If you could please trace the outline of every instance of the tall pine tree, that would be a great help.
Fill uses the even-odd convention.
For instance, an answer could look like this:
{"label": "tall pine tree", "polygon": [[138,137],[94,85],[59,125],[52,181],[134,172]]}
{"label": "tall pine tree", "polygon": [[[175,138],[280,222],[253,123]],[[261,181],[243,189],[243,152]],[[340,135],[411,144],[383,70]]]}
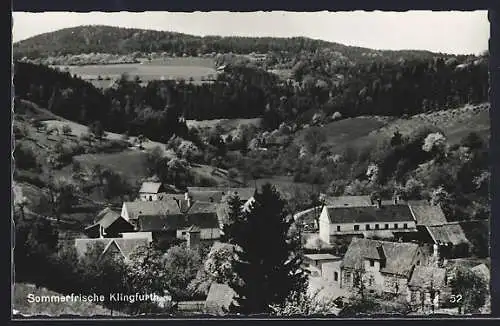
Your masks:
{"label": "tall pine tree", "polygon": [[[234,216],[229,227],[225,228],[225,237],[237,247],[237,259],[234,264],[234,268],[239,280],[233,284],[230,284],[237,294],[237,301],[240,313],[249,314],[270,312],[270,305],[283,303],[293,293],[305,291],[307,286],[307,275],[300,267],[302,260],[299,253],[300,241],[291,237],[289,230],[294,220],[286,213],[284,201],[273,186],[267,184],[262,187],[261,192],[256,193],[254,202],[248,210],[239,209],[240,213]],[[232,213],[236,213],[236,200],[232,204]]]}

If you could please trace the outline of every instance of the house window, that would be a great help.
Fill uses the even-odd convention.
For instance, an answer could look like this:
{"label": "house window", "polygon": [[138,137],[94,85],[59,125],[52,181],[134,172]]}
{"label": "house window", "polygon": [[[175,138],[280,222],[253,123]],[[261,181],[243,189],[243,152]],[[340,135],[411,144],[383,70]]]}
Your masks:
{"label": "house window", "polygon": [[374,260],[370,260],[370,266],[373,267],[375,266],[375,261]]}
{"label": "house window", "polygon": [[339,226],[336,227],[337,231],[341,231],[341,227]]}
{"label": "house window", "polygon": [[398,224],[396,224],[398,223],[394,224],[394,228],[397,229],[398,229]]}
{"label": "house window", "polygon": [[385,229],[389,229],[389,224],[385,224]]}
{"label": "house window", "polygon": [[334,281],[338,281],[338,272],[334,272]]}
{"label": "house window", "polygon": [[375,229],[378,230],[379,228],[379,224],[375,224]]}
{"label": "house window", "polygon": [[366,230],[370,230],[370,225],[368,224],[366,224]]}
{"label": "house window", "polygon": [[408,224],[406,223],[404,223],[403,228],[406,229],[408,228]]}
{"label": "house window", "polygon": [[354,229],[355,231],[359,231],[360,226],[358,225],[354,225]]}
{"label": "house window", "polygon": [[149,196],[149,201],[152,201],[152,196]]}

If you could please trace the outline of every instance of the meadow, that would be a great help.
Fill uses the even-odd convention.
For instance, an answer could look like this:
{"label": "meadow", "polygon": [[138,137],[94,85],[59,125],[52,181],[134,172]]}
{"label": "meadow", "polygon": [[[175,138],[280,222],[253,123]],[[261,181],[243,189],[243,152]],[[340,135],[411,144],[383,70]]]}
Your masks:
{"label": "meadow", "polygon": [[123,74],[127,74],[131,78],[139,77],[142,82],[146,82],[154,80],[182,79],[196,83],[201,83],[206,81],[215,77],[216,72],[213,60],[209,58],[191,58],[173,58],[146,60],[140,63],[120,64],[87,65],[79,66],[52,66],[63,71],[69,71],[72,75],[76,75],[85,80],[96,82],[96,86],[100,88],[110,87],[113,83],[110,81],[120,78]]}

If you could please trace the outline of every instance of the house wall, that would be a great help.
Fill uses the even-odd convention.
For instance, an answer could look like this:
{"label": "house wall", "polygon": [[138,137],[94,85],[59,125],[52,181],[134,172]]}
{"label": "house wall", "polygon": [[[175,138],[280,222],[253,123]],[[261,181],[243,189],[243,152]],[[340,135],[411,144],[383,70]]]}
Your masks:
{"label": "house wall", "polygon": [[147,238],[149,242],[152,242],[153,240],[153,236],[152,232],[124,232],[123,234],[122,232],[122,237],[128,239],[135,238],[133,239],[140,238]]}
{"label": "house wall", "polygon": [[[221,235],[221,232],[219,228],[203,228],[205,229],[201,229],[200,237],[202,241],[203,240],[219,239]],[[186,230],[187,230],[187,228],[185,229],[181,229],[177,230],[176,233],[176,237],[179,239],[186,239],[187,234]]]}
{"label": "house wall", "polygon": [[121,217],[128,221],[130,220],[127,209],[126,208],[125,204],[123,204],[121,212]]}
{"label": "house wall", "polygon": [[331,244],[330,239],[331,230],[329,229],[331,228],[329,219],[326,207],[324,207],[320,215],[319,222],[319,237],[322,241],[326,243]]}
{"label": "house wall", "polygon": [[140,192],[139,197],[142,201],[150,201],[150,197],[151,199],[151,201],[157,201],[158,199],[158,194],[146,193],[141,193]]}
{"label": "house wall", "polygon": [[[369,225],[369,231],[377,231],[377,224],[380,231],[392,231],[411,230],[416,229],[415,221],[411,220],[407,221],[397,222],[388,222],[380,221],[382,222],[360,223],[349,223],[335,224],[331,224],[329,228],[329,235],[337,235],[349,233],[362,233],[368,230],[365,226]],[[359,230],[355,230],[355,225],[359,226]],[[388,225],[388,229],[384,228],[387,223]],[[404,224],[407,224],[407,229],[404,228]],[[337,227],[340,227],[340,231],[337,231]],[[398,228],[395,228],[395,224],[397,224]],[[320,234],[321,232],[321,224],[320,226]]]}
{"label": "house wall", "polygon": [[389,275],[385,274],[387,275],[383,275],[384,280],[383,287],[383,292],[397,294],[406,294],[408,291],[408,281],[405,277],[393,275]]}

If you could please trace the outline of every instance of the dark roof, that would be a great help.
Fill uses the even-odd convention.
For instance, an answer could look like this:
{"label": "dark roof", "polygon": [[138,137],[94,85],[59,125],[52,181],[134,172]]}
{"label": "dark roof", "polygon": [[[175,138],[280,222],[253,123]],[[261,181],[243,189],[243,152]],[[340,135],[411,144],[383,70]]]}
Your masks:
{"label": "dark roof", "polygon": [[130,220],[136,219],[142,215],[156,215],[177,214],[181,213],[180,207],[176,201],[172,200],[164,199],[166,200],[154,201],[143,201],[125,202],[123,204],[128,212]]}
{"label": "dark roof", "polygon": [[193,225],[202,229],[213,228],[219,228],[219,222],[216,213],[197,213],[193,214],[183,214],[161,215],[163,216],[153,215],[149,216],[145,215],[139,217],[139,227],[141,231],[171,231],[188,228]]}
{"label": "dark roof", "polygon": [[382,222],[400,222],[415,221],[411,213],[409,206],[405,205],[391,205],[389,206],[383,206],[379,208],[375,206],[363,207],[327,207],[330,223],[338,224],[345,223],[359,223]]}
{"label": "dark roof", "polygon": [[139,191],[139,193],[152,193],[154,194],[159,193],[160,189],[162,188],[162,184],[158,182],[143,182],[141,187]]}
{"label": "dark roof", "polygon": [[426,289],[437,289],[445,287],[446,269],[442,268],[427,266],[416,266],[413,272],[410,280],[408,285],[412,287],[416,287]]}
{"label": "dark roof", "polygon": [[188,232],[196,233],[194,232],[201,232],[201,229],[198,227],[194,225],[193,225],[186,230]]}
{"label": "dark roof", "polygon": [[221,202],[225,194],[221,191],[190,191],[189,193],[191,197],[194,201],[209,202]]}
{"label": "dark roof", "polygon": [[337,197],[325,197],[325,205],[335,207],[360,207],[373,206],[372,202],[371,204],[370,196],[339,196]]}
{"label": "dark roof", "polygon": [[188,214],[205,213],[216,213],[217,211],[218,204],[217,203],[205,202],[196,201],[188,208],[187,212]]}
{"label": "dark roof", "polygon": [[83,256],[91,246],[97,243],[102,243],[104,246],[103,254],[115,246],[116,246],[126,259],[130,254],[133,250],[139,246],[144,245],[148,245],[150,239],[144,238],[97,238],[95,239],[75,239],[75,245],[77,252],[78,256]]}
{"label": "dark roof", "polygon": [[246,201],[255,195],[256,189],[252,187],[242,187],[238,188],[232,187],[188,187],[188,191],[191,196],[196,200],[201,200],[206,201],[206,198],[215,196],[213,200],[219,201],[228,198],[233,195],[237,195],[242,201]]}
{"label": "dark roof", "polygon": [[446,217],[445,217],[444,213],[439,205],[432,205],[425,201],[419,202],[410,202],[409,205],[414,216],[416,220],[417,224],[422,225],[429,226],[438,225],[442,225],[447,223]]}
{"label": "dark roof", "polygon": [[106,229],[118,219],[120,218],[120,214],[119,213],[114,211],[110,208],[105,208],[97,214],[96,219],[96,223],[86,228],[88,229],[97,225],[99,225],[104,228]]}
{"label": "dark roof", "polygon": [[205,309],[206,313],[221,314],[229,312],[231,305],[234,301],[236,294],[232,288],[225,284],[214,283],[210,287],[205,303]]}
{"label": "dark roof", "polygon": [[433,226],[427,226],[427,230],[428,230],[431,237],[437,244],[449,244],[456,245],[465,243],[469,243],[469,242],[460,224],[456,223],[450,223],[445,225]]}
{"label": "dark roof", "polygon": [[404,243],[392,242],[358,238],[353,238],[343,259],[341,267],[359,270],[363,268],[365,258],[380,259],[381,252],[377,250],[377,246],[381,246],[385,261],[385,266],[381,268],[381,272],[408,277],[413,266],[413,262],[417,254],[419,248],[417,244],[411,243]]}

